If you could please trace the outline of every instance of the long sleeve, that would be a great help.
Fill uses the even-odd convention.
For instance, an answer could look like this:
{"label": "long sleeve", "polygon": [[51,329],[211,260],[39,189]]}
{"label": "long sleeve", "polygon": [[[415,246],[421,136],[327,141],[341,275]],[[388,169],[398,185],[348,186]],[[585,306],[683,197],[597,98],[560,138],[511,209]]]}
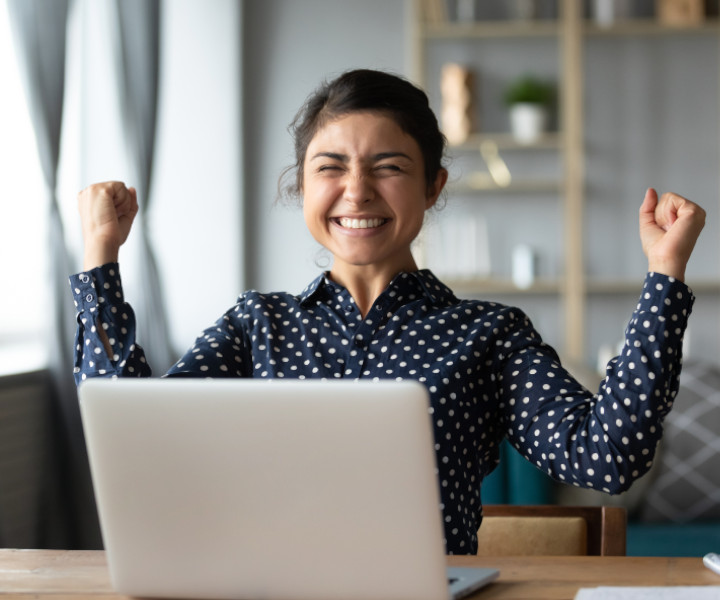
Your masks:
{"label": "long sleeve", "polygon": [[[149,377],[152,373],[150,367],[147,363],[143,349],[136,343],[136,320],[131,306],[125,302],[118,264],[110,263],[100,267],[71,276],[70,283],[77,311],[77,328],[75,342],[75,352],[74,375],[77,384],[89,377]],[[112,350],[112,356],[108,356],[98,329],[102,328],[107,336]]]}
{"label": "long sleeve", "polygon": [[688,287],[672,278],[650,273],[646,279],[640,300],[626,329],[623,352],[608,364],[604,380],[594,395],[580,385],[562,368],[552,352],[536,344],[521,325],[510,340],[501,377],[501,412],[508,438],[514,446],[534,464],[555,478],[565,482],[618,494],[650,468],[656,446],[662,436],[662,421],[671,408],[678,389],[681,366],[682,339],[694,298]]}

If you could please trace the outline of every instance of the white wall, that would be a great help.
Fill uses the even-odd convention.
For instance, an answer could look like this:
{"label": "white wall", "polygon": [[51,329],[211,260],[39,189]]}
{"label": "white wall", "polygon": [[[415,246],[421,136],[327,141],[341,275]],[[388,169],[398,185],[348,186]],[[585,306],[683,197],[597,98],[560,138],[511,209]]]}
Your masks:
{"label": "white wall", "polygon": [[239,232],[242,228],[241,87],[239,83],[242,75],[241,4],[235,0],[213,0],[209,2],[194,0],[173,0],[161,3],[164,11],[162,38],[163,70],[160,98],[153,217],[151,224],[152,238],[158,250],[160,266],[168,292],[166,299],[176,347],[183,352],[202,329],[209,325],[235,301],[243,282],[243,244]]}

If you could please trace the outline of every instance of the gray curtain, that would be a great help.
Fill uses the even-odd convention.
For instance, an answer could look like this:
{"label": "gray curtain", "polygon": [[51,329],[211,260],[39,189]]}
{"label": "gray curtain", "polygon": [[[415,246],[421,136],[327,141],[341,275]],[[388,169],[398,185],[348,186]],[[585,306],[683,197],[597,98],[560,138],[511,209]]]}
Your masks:
{"label": "gray curtain", "polygon": [[144,346],[150,364],[156,375],[163,373],[173,364],[175,357],[169,338],[167,321],[159,271],[150,238],[148,219],[150,215],[158,92],[160,17],[160,0],[116,0],[118,16],[120,74],[122,78],[120,85],[123,97],[124,123],[131,158],[137,178],[136,185],[140,207],[140,213],[136,228],[141,242],[140,287],[141,296],[133,299],[138,320],[138,342]]}
{"label": "gray curtain", "polygon": [[55,390],[51,411],[54,427],[55,451],[48,477],[48,501],[53,505],[60,496],[62,505],[49,509],[45,537],[40,543],[46,546],[89,548],[100,547],[101,542],[72,371],[72,357],[75,309],[71,302],[67,279],[73,268],[66,246],[63,226],[56,193],[65,82],[65,58],[68,0],[8,0],[9,15],[21,74],[23,78],[46,188],[46,199],[25,198],[21,201],[45,201],[49,212],[50,297],[47,301],[53,316],[48,334],[50,368]]}

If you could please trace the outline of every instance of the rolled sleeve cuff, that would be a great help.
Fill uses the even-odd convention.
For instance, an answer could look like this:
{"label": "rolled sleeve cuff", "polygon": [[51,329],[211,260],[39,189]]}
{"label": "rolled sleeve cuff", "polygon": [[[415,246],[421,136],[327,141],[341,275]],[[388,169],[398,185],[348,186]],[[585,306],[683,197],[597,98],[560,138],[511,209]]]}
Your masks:
{"label": "rolled sleeve cuff", "polygon": [[116,305],[124,303],[124,299],[118,263],[109,263],[99,267],[70,276],[70,284],[77,312],[86,312],[95,313],[99,305],[104,304]]}
{"label": "rolled sleeve cuff", "polygon": [[672,277],[654,272],[649,272],[646,277],[638,305],[638,310],[644,313],[660,315],[666,318],[669,317],[684,329],[696,298],[691,289],[684,283]]}

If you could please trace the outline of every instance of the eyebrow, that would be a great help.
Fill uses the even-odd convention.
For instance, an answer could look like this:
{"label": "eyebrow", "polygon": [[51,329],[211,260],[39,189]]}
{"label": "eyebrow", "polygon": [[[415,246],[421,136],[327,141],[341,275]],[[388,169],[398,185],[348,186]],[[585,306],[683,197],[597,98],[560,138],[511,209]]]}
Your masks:
{"label": "eyebrow", "polygon": [[[372,161],[377,162],[385,159],[401,157],[411,161],[412,163],[412,158],[405,153],[398,151],[390,151],[376,154],[372,156]],[[310,160],[314,160],[318,158],[328,158],[346,163],[350,158],[344,154],[326,151],[328,152],[319,152],[312,156]]]}

